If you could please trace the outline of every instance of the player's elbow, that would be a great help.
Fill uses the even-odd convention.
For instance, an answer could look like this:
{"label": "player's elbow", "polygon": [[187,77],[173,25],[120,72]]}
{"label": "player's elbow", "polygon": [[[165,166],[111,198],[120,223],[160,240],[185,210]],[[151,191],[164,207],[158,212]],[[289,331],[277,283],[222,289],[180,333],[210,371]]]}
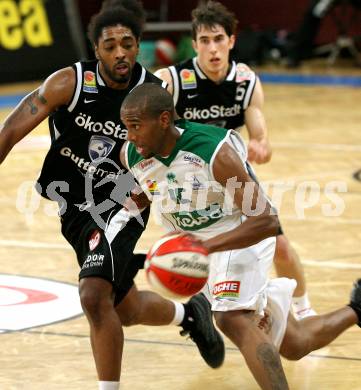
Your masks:
{"label": "player's elbow", "polygon": [[272,236],[276,236],[280,234],[281,230],[281,225],[279,219],[277,215],[271,215],[269,216],[270,220],[270,229],[272,232],[273,233]]}

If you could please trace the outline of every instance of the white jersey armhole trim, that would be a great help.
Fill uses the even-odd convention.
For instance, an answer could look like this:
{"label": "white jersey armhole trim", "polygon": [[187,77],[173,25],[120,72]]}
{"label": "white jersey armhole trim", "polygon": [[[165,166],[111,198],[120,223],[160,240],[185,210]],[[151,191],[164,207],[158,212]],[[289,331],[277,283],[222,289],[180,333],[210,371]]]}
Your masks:
{"label": "white jersey armhole trim", "polygon": [[137,83],[129,92],[129,93],[138,86],[144,83],[145,78],[146,74],[146,70],[142,65],[142,70],[141,75]]}
{"label": "white jersey armhole trim", "polygon": [[232,61],[231,69],[226,79],[226,81],[232,81],[234,79],[236,72],[236,65],[235,61]]}
{"label": "white jersey armhole trim", "polygon": [[127,167],[128,171],[131,171],[130,166],[129,168],[128,153],[129,145],[129,141],[127,141],[125,148],[125,159],[126,169]]}
{"label": "white jersey armhole trim", "polygon": [[244,101],[243,102],[243,109],[246,110],[252,97],[256,82],[257,79],[255,73],[252,71],[251,73],[252,75],[249,86],[248,86]]}
{"label": "white jersey armhole trim", "polygon": [[197,58],[195,57],[192,59],[194,68],[196,72],[201,79],[207,79],[207,77],[202,71],[199,66],[197,62]]}
{"label": "white jersey armhole trim", "polygon": [[96,73],[97,81],[98,85],[102,86],[106,86],[106,85],[102,77],[101,76],[99,69],[99,63],[98,61],[96,68]]}
{"label": "white jersey armhole trim", "polygon": [[74,95],[67,109],[70,112],[72,112],[76,105],[78,101],[80,94],[81,88],[83,83],[82,76],[82,69],[81,64],[82,63],[78,62],[76,64],[75,62],[76,70],[76,87]]}
{"label": "white jersey armhole trim", "polygon": [[210,176],[213,181],[217,181],[214,176],[213,167],[214,162],[217,155],[220,149],[230,136],[232,130],[228,130],[226,135],[225,136],[220,142],[217,146],[212,156],[209,164]]}
{"label": "white jersey armhole trim", "polygon": [[142,72],[138,82],[134,88],[133,89],[137,86],[143,84],[145,79],[146,73],[146,71],[144,67],[142,65]]}
{"label": "white jersey armhole trim", "polygon": [[161,85],[163,87],[161,88],[167,89],[168,83],[165,81],[163,81]]}
{"label": "white jersey armhole trim", "polygon": [[180,128],[182,127],[175,126],[175,129],[181,134],[179,135],[183,135],[183,134],[185,130],[186,129]]}
{"label": "white jersey armhole trim", "polygon": [[52,117],[52,121],[54,132],[54,137],[56,141],[60,136],[61,135],[57,128],[56,127],[54,119]]}
{"label": "white jersey armhole trim", "polygon": [[174,107],[177,104],[179,96],[179,81],[178,77],[177,72],[174,66],[171,66],[167,69],[169,69],[173,82],[173,95]]}

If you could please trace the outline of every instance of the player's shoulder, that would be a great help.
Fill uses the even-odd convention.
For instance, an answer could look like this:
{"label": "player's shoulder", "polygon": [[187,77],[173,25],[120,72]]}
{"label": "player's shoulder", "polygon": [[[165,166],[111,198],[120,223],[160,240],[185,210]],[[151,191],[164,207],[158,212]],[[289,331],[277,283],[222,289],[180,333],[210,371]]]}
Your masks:
{"label": "player's shoulder", "polygon": [[65,94],[67,90],[69,95],[73,93],[76,83],[76,74],[73,67],[69,66],[58,70],[49,75],[44,82],[43,86],[48,93],[59,93],[59,91],[65,92]]}
{"label": "player's shoulder", "polygon": [[157,70],[154,72],[154,76],[162,80],[168,81],[171,77],[170,69],[168,67],[166,68],[161,68]]}
{"label": "player's shoulder", "polygon": [[182,149],[186,151],[194,153],[201,157],[205,161],[209,162],[221,143],[227,139],[230,131],[222,128],[207,124],[202,124],[181,119],[176,121],[176,126],[184,130],[182,137]]}
{"label": "player's shoulder", "polygon": [[245,71],[253,71],[251,67],[245,63],[244,63],[240,61],[234,61],[234,62],[236,65],[237,69]]}
{"label": "player's shoulder", "polygon": [[235,77],[234,79],[237,83],[245,81],[249,81],[253,84],[256,81],[257,77],[256,72],[248,65],[242,62],[233,61],[233,67],[235,70]]}

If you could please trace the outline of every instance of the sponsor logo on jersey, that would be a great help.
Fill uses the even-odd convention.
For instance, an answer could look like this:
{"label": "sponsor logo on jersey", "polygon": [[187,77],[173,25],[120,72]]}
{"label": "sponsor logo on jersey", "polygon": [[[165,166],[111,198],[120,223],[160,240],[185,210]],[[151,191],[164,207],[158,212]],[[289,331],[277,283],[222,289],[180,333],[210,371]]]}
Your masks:
{"label": "sponsor logo on jersey", "polygon": [[96,86],[96,80],[95,73],[91,71],[85,71],[84,73],[83,90],[84,92],[93,93],[98,93],[98,90]]}
{"label": "sponsor logo on jersey", "polygon": [[189,163],[198,167],[202,167],[203,165],[202,161],[199,157],[189,154],[187,154],[183,156],[183,160]]}
{"label": "sponsor logo on jersey", "polygon": [[89,249],[92,251],[97,247],[100,241],[101,237],[101,235],[99,231],[98,230],[94,230],[94,231],[91,235],[89,241]]}
{"label": "sponsor logo on jersey", "polygon": [[192,179],[192,189],[196,191],[204,188],[204,186],[196,176],[194,175]]}
{"label": "sponsor logo on jersey", "polygon": [[218,298],[239,297],[240,289],[240,282],[238,281],[224,281],[219,283],[215,284],[212,292],[214,296]]}
{"label": "sponsor logo on jersey", "polygon": [[86,104],[92,103],[97,101],[95,99],[91,99],[89,100],[85,98],[84,101],[85,105]]}
{"label": "sponsor logo on jersey", "polygon": [[89,254],[86,259],[82,266],[82,269],[86,269],[94,267],[100,267],[103,265],[104,259],[104,255],[102,254]]}
{"label": "sponsor logo on jersey", "polygon": [[114,172],[103,169],[90,164],[92,162],[84,160],[84,158],[78,156],[74,153],[72,151],[69,147],[63,147],[60,151],[60,155],[71,159],[76,165],[79,169],[83,170],[86,174],[90,175],[94,175],[103,178],[107,178],[111,180],[115,180],[119,178],[122,174],[122,172]]}
{"label": "sponsor logo on jersey", "polygon": [[141,161],[139,164],[139,169],[143,171],[147,171],[148,169],[154,165],[154,159],[152,158],[150,159]]}
{"label": "sponsor logo on jersey", "polygon": [[158,189],[158,185],[156,181],[154,180],[147,180],[146,183],[147,187],[149,191],[152,195],[159,195],[160,193]]}
{"label": "sponsor logo on jersey", "polygon": [[180,72],[180,76],[182,88],[184,90],[197,88],[197,84],[195,72],[194,70],[186,69],[182,69]]}
{"label": "sponsor logo on jersey", "polygon": [[239,115],[241,112],[241,104],[235,104],[230,107],[225,107],[224,105],[218,106],[220,105],[213,105],[208,109],[200,109],[195,107],[191,108],[186,108],[186,109],[183,115],[184,119],[191,120],[203,120],[214,119],[222,117],[233,117]]}
{"label": "sponsor logo on jersey", "polygon": [[166,176],[169,184],[178,184],[178,182],[176,178],[176,175],[172,172],[168,172]]}
{"label": "sponsor logo on jersey", "polygon": [[245,66],[244,64],[238,63],[236,66],[236,81],[237,83],[248,80],[251,80],[253,73],[250,69]]}
{"label": "sponsor logo on jersey", "polygon": [[100,122],[96,122],[93,120],[91,115],[87,115],[82,113],[78,113],[80,114],[75,118],[75,122],[78,126],[83,128],[89,132],[100,133],[107,136],[113,136],[116,138],[126,140],[127,138],[127,129],[121,127],[121,124],[116,125],[113,121],[107,121],[104,123]]}
{"label": "sponsor logo on jersey", "polygon": [[171,214],[175,222],[182,230],[189,231],[199,230],[207,227],[217,222],[225,216],[225,215],[219,204],[214,203],[205,209],[199,210],[195,210],[190,212],[184,211],[172,213]]}
{"label": "sponsor logo on jersey", "polygon": [[99,162],[105,159],[110,153],[114,147],[116,143],[117,142],[108,137],[103,136],[93,135],[90,140],[88,149],[89,155],[92,161],[96,161]]}

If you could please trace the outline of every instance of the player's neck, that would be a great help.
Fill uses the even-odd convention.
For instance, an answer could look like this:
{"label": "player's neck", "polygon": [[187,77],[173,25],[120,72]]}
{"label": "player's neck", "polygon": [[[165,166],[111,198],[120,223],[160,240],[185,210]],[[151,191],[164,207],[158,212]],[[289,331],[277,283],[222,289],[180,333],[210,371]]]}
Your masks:
{"label": "player's neck", "polygon": [[104,70],[102,65],[100,61],[99,63],[99,72],[101,76],[107,87],[112,88],[110,89],[122,90],[127,88],[130,82],[130,77],[129,80],[123,83],[120,83],[110,78]]}
{"label": "player's neck", "polygon": [[229,71],[229,64],[221,69],[217,71],[213,72],[206,69],[206,67],[202,66],[198,59],[197,61],[198,65],[202,71],[207,77],[209,79],[215,83],[218,84],[224,81]]}
{"label": "player's neck", "polygon": [[166,133],[164,140],[164,147],[162,150],[159,154],[162,158],[166,158],[170,156],[172,152],[176,145],[177,141],[181,136],[181,133],[174,127],[176,126],[171,126],[170,130]]}

